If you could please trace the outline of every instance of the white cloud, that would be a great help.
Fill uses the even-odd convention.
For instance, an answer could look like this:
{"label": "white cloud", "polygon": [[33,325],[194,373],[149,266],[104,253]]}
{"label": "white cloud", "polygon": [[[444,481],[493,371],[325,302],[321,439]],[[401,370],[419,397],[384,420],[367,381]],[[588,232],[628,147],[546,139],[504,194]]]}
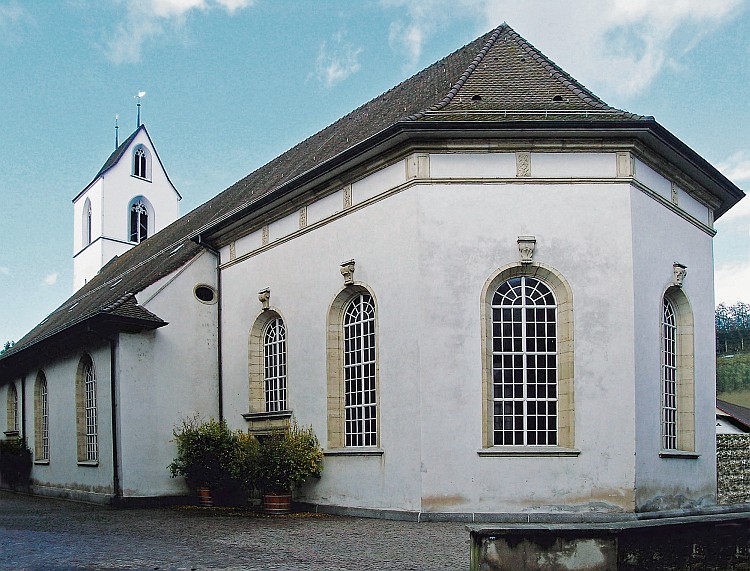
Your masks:
{"label": "white cloud", "polygon": [[[750,152],[743,150],[732,155],[717,165],[717,169],[733,182],[743,189],[750,185]],[[742,218],[750,218],[750,198],[746,197],[721,217],[720,222],[733,221]]]}
{"label": "white cloud", "polygon": [[0,43],[7,45],[14,43],[18,38],[19,32],[23,26],[24,22],[30,20],[30,16],[18,2],[17,1],[0,4]]}
{"label": "white cloud", "polygon": [[159,36],[172,29],[183,27],[187,15],[196,11],[207,12],[217,8],[222,9],[230,14],[253,5],[253,0],[120,0],[120,4],[125,6],[125,17],[107,43],[107,55],[115,63],[139,61],[143,45],[149,40]]}
{"label": "white cloud", "polygon": [[348,41],[346,33],[341,31],[333,35],[332,40],[322,43],[316,62],[316,71],[318,79],[330,88],[360,70],[358,59],[359,55],[362,51],[362,47],[356,47]]}
{"label": "white cloud", "polygon": [[715,274],[715,290],[716,304],[723,303],[731,305],[739,301],[750,302],[750,259],[746,262],[732,263],[716,269]]}
{"label": "white cloud", "polygon": [[8,267],[0,266],[0,275],[10,275],[10,270]]}
{"label": "white cloud", "polygon": [[415,3],[410,0],[381,0],[384,7],[398,7],[407,12],[409,23],[397,22],[391,26],[391,46],[401,44],[407,58],[419,53],[427,35],[445,24],[445,14],[474,14],[483,30],[492,29],[504,21],[562,67],[595,91],[601,87],[625,98],[643,91],[666,66],[679,68],[679,57],[694,48],[699,39],[741,12],[745,5],[743,0],[661,0],[616,0],[609,2],[598,0],[577,0],[573,3],[554,0],[439,0]]}
{"label": "white cloud", "polygon": [[58,272],[54,272],[44,277],[43,282],[46,285],[51,286],[56,284],[58,277]]}

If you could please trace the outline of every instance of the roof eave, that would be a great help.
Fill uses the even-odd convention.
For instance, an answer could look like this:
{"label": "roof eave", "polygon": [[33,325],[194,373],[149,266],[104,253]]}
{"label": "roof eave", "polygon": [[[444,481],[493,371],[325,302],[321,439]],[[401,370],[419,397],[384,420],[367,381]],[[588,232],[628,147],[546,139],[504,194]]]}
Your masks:
{"label": "roof eave", "polygon": [[744,197],[744,193],[708,162],[653,119],[647,119],[617,120],[478,121],[404,121],[398,122],[256,199],[241,206],[201,230],[198,236],[201,241],[216,244],[218,239],[261,212],[267,210],[281,200],[287,200],[302,193],[311,186],[333,178],[345,170],[408,140],[462,136],[469,137],[491,137],[516,136],[521,133],[528,138],[542,138],[552,135],[575,139],[602,138],[617,139],[627,137],[639,140],[675,163],[692,176],[706,185],[722,204],[715,212],[716,219]]}
{"label": "roof eave", "polygon": [[90,336],[96,339],[107,339],[118,333],[137,333],[162,327],[169,323],[159,319],[147,319],[125,316],[120,316],[103,313],[98,313],[70,326],[55,332],[17,351],[11,350],[10,354],[0,356],[0,384],[18,374],[22,374],[30,367],[40,367],[38,355],[40,351],[47,355],[55,355],[79,347],[82,339]]}

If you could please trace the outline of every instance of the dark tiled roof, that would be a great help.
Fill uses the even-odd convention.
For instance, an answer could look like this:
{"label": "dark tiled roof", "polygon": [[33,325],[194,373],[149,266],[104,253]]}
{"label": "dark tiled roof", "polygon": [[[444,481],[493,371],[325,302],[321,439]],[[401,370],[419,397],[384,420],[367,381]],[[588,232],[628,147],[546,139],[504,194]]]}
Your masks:
{"label": "dark tiled roof", "polygon": [[[177,269],[202,250],[192,239],[207,230],[256,205],[259,199],[283,192],[305,176],[311,176],[387,131],[405,125],[442,126],[447,121],[484,121],[533,124],[604,119],[608,122],[642,122],[654,125],[653,119],[620,111],[609,106],[563,71],[504,24],[403,82],[290,149],[156,234],[109,263],[91,280],[0,358],[0,364],[74,324],[97,315],[114,313],[113,303],[125,295],[134,294]],[[106,162],[99,174],[116,163],[127,144],[126,140]]]}
{"label": "dark tiled roof", "polygon": [[716,402],[716,408],[725,413],[736,421],[735,423],[740,425],[746,431],[750,430],[750,408],[734,404],[723,400],[717,399]]}

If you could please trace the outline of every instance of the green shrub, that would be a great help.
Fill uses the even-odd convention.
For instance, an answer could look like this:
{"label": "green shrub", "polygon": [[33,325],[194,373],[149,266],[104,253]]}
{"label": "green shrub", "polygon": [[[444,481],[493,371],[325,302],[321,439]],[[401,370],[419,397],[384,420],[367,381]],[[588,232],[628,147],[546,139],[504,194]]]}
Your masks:
{"label": "green shrub", "polygon": [[263,440],[260,446],[258,461],[258,485],[263,491],[270,492],[286,493],[298,488],[310,477],[320,477],[323,467],[323,454],[318,440],[311,427],[301,427],[293,420],[290,427],[286,430],[273,433]]}
{"label": "green shrub", "polygon": [[32,466],[32,451],[27,447],[25,439],[19,438],[10,438],[5,440],[0,440],[0,476],[4,483],[14,487],[18,485],[25,486],[29,485]]}
{"label": "green shrub", "polygon": [[172,477],[183,476],[191,490],[201,487],[209,487],[219,503],[233,503],[244,502],[254,485],[258,453],[258,443],[256,439],[239,430],[231,431],[227,426],[225,421],[210,420],[202,421],[198,416],[184,421],[173,431],[174,439],[177,445],[177,456],[168,467]]}

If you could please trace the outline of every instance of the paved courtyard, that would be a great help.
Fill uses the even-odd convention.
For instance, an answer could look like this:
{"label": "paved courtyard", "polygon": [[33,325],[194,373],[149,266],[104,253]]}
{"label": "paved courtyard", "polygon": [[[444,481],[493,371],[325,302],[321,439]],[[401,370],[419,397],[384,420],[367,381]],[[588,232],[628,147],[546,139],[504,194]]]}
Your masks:
{"label": "paved courtyard", "polygon": [[0,491],[0,570],[28,571],[111,570],[131,569],[164,571],[239,570],[365,571],[370,570],[466,570],[469,562],[469,536],[462,523],[414,523],[307,514],[269,517],[231,509],[185,507],[117,510],[106,507],[18,495]]}

